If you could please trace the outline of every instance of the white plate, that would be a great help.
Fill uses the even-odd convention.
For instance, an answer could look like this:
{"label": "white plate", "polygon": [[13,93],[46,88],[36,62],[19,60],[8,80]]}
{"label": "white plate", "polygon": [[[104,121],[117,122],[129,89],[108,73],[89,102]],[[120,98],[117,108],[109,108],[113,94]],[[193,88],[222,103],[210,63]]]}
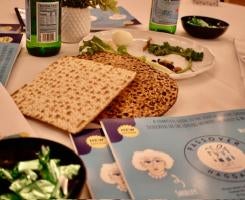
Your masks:
{"label": "white plate", "polygon": [[[177,74],[173,72],[169,74],[171,78],[177,79],[181,79],[193,77],[199,74],[211,69],[214,65],[215,59],[213,55],[209,49],[193,41],[179,36],[164,33],[149,31],[141,31],[128,29],[124,29],[132,34],[133,38],[133,42],[128,47],[128,53],[134,56],[146,56],[148,60],[160,58],[168,58],[167,60],[173,61],[175,66],[180,66],[177,64],[187,62],[181,57],[176,55],[160,56],[154,56],[153,54],[149,54],[147,51],[143,51],[143,47],[146,45],[146,41],[150,38],[152,39],[152,43],[162,44],[164,42],[169,42],[171,45],[178,46],[185,48],[191,48],[199,52],[203,52],[204,56],[202,61],[192,62],[192,70],[193,71],[189,70],[183,73]],[[83,39],[84,41],[91,39],[94,34],[105,41],[111,41],[112,33],[116,30],[111,30],[109,31],[104,31],[92,33]]]}

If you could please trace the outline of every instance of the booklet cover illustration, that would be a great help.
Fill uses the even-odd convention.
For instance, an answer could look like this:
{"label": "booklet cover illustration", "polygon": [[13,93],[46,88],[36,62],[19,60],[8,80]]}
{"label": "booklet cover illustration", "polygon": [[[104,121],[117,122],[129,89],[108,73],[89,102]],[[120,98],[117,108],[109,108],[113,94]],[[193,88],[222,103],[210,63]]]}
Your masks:
{"label": "booklet cover illustration", "polygon": [[102,128],[109,142],[114,157],[125,179],[130,194],[133,199],[162,199],[166,200],[179,199],[245,199],[245,135],[245,109],[243,110],[236,110],[206,113],[196,115],[180,117],[159,117],[127,119],[105,119],[101,121]]}
{"label": "booklet cover illustration", "polygon": [[96,129],[85,129],[80,133],[76,135],[70,135],[71,139],[78,154],[81,158],[85,164],[88,175],[88,186],[91,194],[93,198],[98,199],[128,199],[130,198],[126,188],[125,182],[113,157],[109,148],[108,142],[103,133],[101,128]]}
{"label": "booklet cover illustration", "polygon": [[111,11],[103,11],[100,9],[91,9],[91,30],[102,30],[110,28],[121,28],[126,26],[137,25],[142,24],[124,8],[120,6],[118,8],[119,12],[118,13],[114,13]]}

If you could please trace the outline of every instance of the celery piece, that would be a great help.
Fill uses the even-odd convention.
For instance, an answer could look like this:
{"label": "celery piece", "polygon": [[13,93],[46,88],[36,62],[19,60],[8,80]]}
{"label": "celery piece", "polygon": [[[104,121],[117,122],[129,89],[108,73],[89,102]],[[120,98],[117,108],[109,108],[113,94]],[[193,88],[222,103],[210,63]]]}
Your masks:
{"label": "celery piece", "polygon": [[192,17],[191,20],[187,21],[187,23],[192,25],[204,27],[213,28],[217,28],[217,26],[208,24],[205,20],[194,17]]}
{"label": "celery piece", "polygon": [[13,179],[11,172],[12,171],[2,168],[0,168],[0,179],[4,179],[10,181],[10,183]]}
{"label": "celery piece", "polygon": [[187,21],[187,23],[198,26],[207,27],[209,26],[209,24],[203,20],[201,19],[195,18],[197,17],[192,17],[191,20]]}
{"label": "celery piece", "polygon": [[64,195],[67,196],[68,194],[68,178],[63,175],[62,174],[59,178],[59,184],[61,188]]}
{"label": "celery piece", "polygon": [[24,178],[20,179],[18,179],[12,182],[12,183],[9,188],[11,191],[15,192],[19,193],[18,192],[24,188],[32,183],[32,180]]}
{"label": "celery piece", "polygon": [[38,199],[50,199],[52,194],[55,187],[55,185],[50,182],[46,180],[37,180],[39,181],[35,181],[34,183],[27,186],[20,191],[19,194],[23,199],[35,200]]}
{"label": "celery piece", "polygon": [[33,171],[31,170],[28,170],[24,171],[26,178],[33,181],[38,179],[38,175]]}
{"label": "celery piece", "polygon": [[38,170],[40,167],[39,160],[37,159],[33,160],[27,161],[22,161],[18,163],[18,168],[19,172],[22,172],[26,170]]}
{"label": "celery piece", "polygon": [[11,170],[0,168],[0,178],[9,181],[10,183],[9,191],[5,194],[0,194],[0,200],[19,200],[24,199],[28,200],[45,199],[62,199],[68,196],[68,178],[71,179],[75,175],[77,175],[80,168],[80,165],[73,164],[65,166],[60,166],[60,159],[50,159],[50,148],[42,145],[41,150],[38,154],[38,159],[34,160],[25,161],[21,161]]}
{"label": "celery piece", "polygon": [[0,195],[0,200],[21,200],[21,198],[17,195],[12,193],[8,193],[6,194]]}
{"label": "celery piece", "polygon": [[72,179],[73,176],[77,175],[80,168],[80,165],[72,164],[65,166],[61,166],[59,167],[60,173],[69,179]]}

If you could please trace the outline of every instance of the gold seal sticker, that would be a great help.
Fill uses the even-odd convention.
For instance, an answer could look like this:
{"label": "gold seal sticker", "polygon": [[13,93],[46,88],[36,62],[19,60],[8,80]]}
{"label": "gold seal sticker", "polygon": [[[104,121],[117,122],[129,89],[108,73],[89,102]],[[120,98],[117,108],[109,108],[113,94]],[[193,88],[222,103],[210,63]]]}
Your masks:
{"label": "gold seal sticker", "polygon": [[135,127],[131,125],[122,125],[120,126],[119,126],[117,130],[119,133],[120,134],[126,137],[135,137],[139,135],[139,130]]}
{"label": "gold seal sticker", "polygon": [[0,43],[11,43],[13,40],[13,38],[8,36],[3,36],[5,37],[0,37]]}
{"label": "gold seal sticker", "polygon": [[102,148],[106,147],[108,143],[105,137],[96,135],[92,135],[94,136],[91,136],[86,139],[86,143],[90,146],[94,148]]}

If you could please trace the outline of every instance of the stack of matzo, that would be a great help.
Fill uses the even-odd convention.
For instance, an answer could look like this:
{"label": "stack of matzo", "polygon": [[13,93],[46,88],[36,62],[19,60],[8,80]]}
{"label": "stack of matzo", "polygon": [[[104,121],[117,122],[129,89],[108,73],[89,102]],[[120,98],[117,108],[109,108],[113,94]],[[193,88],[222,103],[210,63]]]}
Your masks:
{"label": "stack of matzo", "polygon": [[91,60],[105,64],[113,65],[114,67],[118,67],[136,72],[136,76],[132,83],[121,92],[99,116],[98,116],[96,121],[105,118],[115,118],[138,117],[161,116],[173,106],[177,99],[178,89],[177,82],[171,78],[167,75],[154,69],[149,65],[137,58],[133,57],[129,55],[125,56],[118,55],[110,53],[100,52],[102,53],[97,53],[91,56],[89,55],[82,55],[78,56],[79,58]]}
{"label": "stack of matzo", "polygon": [[72,57],[64,57],[51,64],[30,83],[26,85],[14,93],[12,96],[18,106],[24,115],[32,117],[73,133],[77,133],[81,130],[99,114],[120,92],[124,88],[132,81],[135,76],[135,72],[119,68],[116,68],[110,65],[106,65]]}

